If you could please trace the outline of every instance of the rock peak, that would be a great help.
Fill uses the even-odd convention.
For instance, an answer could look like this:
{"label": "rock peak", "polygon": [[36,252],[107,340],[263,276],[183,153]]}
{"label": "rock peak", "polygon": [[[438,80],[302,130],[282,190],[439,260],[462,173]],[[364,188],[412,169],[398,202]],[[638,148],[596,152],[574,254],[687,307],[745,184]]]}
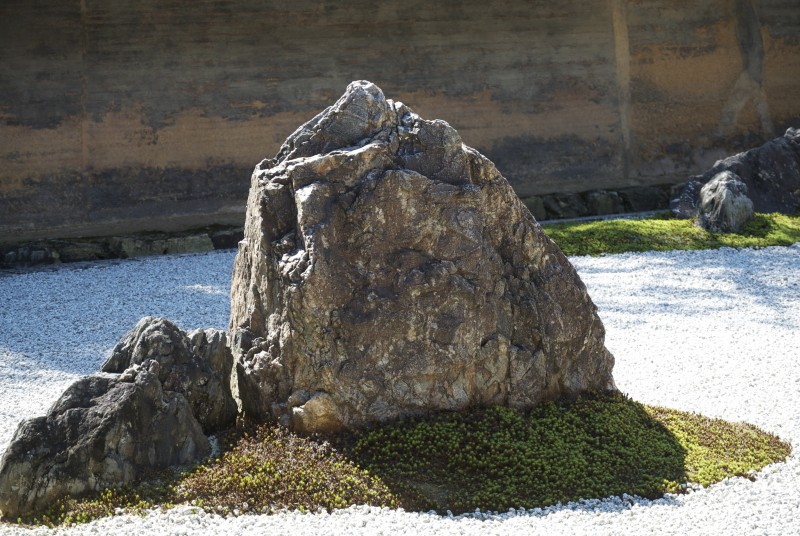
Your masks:
{"label": "rock peak", "polygon": [[277,156],[269,161],[271,167],[283,161],[320,154],[325,154],[338,149],[355,145],[361,141],[370,139],[385,129],[396,126],[395,110],[392,102],[387,100],[380,88],[370,82],[364,80],[351,82],[344,93],[333,105],[328,107],[289,136],[280,149]]}
{"label": "rock peak", "polygon": [[259,164],[258,169],[267,170],[297,159],[323,156],[335,151],[351,150],[374,143],[387,144],[389,151],[394,157],[394,166],[400,169],[409,169],[434,179],[453,184],[469,182],[471,177],[466,167],[465,153],[460,135],[447,122],[438,119],[430,121],[424,120],[402,103],[387,99],[379,87],[369,81],[357,81],[349,84],[344,94],[331,106],[297,129],[284,143],[276,156]]}

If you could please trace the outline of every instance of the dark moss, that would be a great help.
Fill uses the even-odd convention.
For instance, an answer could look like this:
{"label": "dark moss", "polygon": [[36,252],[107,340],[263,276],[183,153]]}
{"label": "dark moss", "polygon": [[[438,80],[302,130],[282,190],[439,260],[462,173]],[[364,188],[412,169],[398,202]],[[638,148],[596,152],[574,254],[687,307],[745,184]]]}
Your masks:
{"label": "dark moss", "polygon": [[506,510],[510,507],[536,507],[585,498],[598,498],[626,493],[654,498],[678,489],[687,478],[684,469],[685,449],[669,430],[651,416],[642,405],[617,395],[597,397],[582,397],[572,402],[546,403],[530,411],[499,407],[478,410],[466,415],[443,415],[431,420],[413,421],[371,431],[358,438],[354,451],[356,457],[363,460],[368,470],[382,478],[400,495],[413,499],[413,507],[465,512],[476,509]]}

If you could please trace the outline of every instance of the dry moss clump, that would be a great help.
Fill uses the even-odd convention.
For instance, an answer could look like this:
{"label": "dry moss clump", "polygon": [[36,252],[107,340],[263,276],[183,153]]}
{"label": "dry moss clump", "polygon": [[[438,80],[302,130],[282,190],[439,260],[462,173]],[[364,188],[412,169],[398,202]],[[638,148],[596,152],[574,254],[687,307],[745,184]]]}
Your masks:
{"label": "dry moss clump", "polygon": [[218,458],[198,468],[182,478],[176,489],[176,500],[226,513],[231,511],[269,513],[284,509],[297,509],[304,511],[330,510],[356,504],[366,504],[380,506],[396,506],[396,498],[381,481],[359,467],[328,443],[300,437],[280,427],[265,425],[257,428],[252,436],[246,433],[233,448]]}

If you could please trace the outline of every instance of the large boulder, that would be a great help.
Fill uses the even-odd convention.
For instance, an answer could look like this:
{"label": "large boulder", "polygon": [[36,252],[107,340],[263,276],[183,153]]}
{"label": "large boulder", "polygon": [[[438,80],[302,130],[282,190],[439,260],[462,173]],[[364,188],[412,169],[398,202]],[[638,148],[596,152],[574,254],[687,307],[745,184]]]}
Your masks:
{"label": "large boulder", "polygon": [[168,320],[148,317],[141,320],[117,346],[101,372],[82,378],[69,387],[44,416],[22,421],[0,462],[0,513],[5,519],[41,509],[64,495],[75,495],[135,481],[149,470],[194,463],[209,455],[210,446],[206,433],[231,424],[236,416],[236,406],[230,391],[231,356],[225,345],[225,333],[214,330],[199,330],[187,335]]}
{"label": "large boulder", "polygon": [[[800,129],[790,127],[783,136],[772,140],[761,146],[716,162],[712,168],[700,175],[690,177],[677,198],[672,201],[672,210],[678,217],[698,220],[699,225],[714,231],[715,224],[726,218],[719,215],[720,203],[703,203],[710,195],[708,187],[704,196],[703,188],[710,182],[725,179],[735,179],[743,184],[744,189],[737,185],[732,188],[724,187],[740,198],[743,190],[752,202],[754,212],[765,213],[781,212],[787,214],[794,214],[800,211]],[[743,208],[742,203],[729,205],[736,212]],[[731,213],[732,220],[739,217]],[[719,190],[718,185],[710,189]]]}
{"label": "large boulder", "polygon": [[442,120],[424,120],[402,103],[386,99],[380,89],[367,81],[350,83],[344,96],[291,135],[274,158],[262,161],[253,171],[244,235],[235,262],[232,286],[230,337],[236,366],[234,388],[243,416],[255,419],[275,418],[303,432],[329,432],[436,410],[454,410],[477,405],[533,406],[541,401],[589,390],[613,389],[613,357],[604,346],[604,328],[580,278],[557,246],[547,237],[491,161],[463,143],[458,133]]}

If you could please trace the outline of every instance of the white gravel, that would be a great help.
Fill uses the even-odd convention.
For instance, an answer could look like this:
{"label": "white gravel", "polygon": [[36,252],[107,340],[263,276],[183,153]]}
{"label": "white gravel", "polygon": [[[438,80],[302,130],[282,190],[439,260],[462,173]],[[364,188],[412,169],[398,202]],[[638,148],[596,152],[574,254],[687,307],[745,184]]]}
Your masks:
{"label": "white gravel", "polygon": [[[754,423],[790,441],[795,451],[787,462],[765,468],[754,481],[736,478],[684,495],[649,501],[626,496],[538,510],[449,518],[431,514],[353,507],[333,514],[219,517],[202,514],[185,507],[143,517],[119,516],[63,531],[72,534],[260,534],[570,534],[800,534],[800,318],[800,244],[786,248],[633,254],[571,259],[589,289],[607,329],[607,345],[617,358],[614,374],[619,388],[639,401],[699,412],[705,415]],[[164,315],[185,328],[226,326],[232,251],[64,267],[59,270],[0,276],[0,452],[4,448],[21,418],[42,414],[72,380],[97,368],[118,339],[143,315]],[[0,534],[52,533],[45,529],[29,530],[0,524]]]}

